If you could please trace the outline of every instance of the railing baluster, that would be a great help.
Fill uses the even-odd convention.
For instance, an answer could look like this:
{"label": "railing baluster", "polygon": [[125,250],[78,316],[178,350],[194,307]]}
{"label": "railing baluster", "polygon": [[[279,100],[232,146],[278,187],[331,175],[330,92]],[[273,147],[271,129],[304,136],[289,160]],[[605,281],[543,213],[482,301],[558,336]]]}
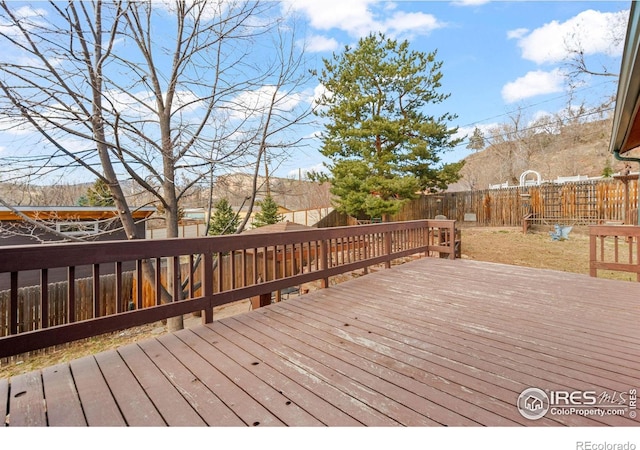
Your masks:
{"label": "railing baluster", "polygon": [[[387,256],[391,255],[392,251],[392,237],[391,232],[388,232],[384,233],[384,255]],[[387,269],[391,268],[391,261],[392,260],[388,259],[385,262],[385,266]]]}
{"label": "railing baluster", "polygon": [[117,261],[115,264],[115,309],[116,313],[120,313],[124,311],[123,296],[123,275],[122,271],[123,269],[123,265],[121,261]]}
{"label": "railing baluster", "polygon": [[229,251],[230,265],[230,288],[231,290],[235,289],[236,285],[235,286],[236,272],[235,255],[235,251],[231,251],[230,253]]}
{"label": "railing baluster", "polygon": [[218,280],[217,287],[217,292],[223,292],[224,288],[223,275],[224,274],[222,266],[223,266],[222,253],[217,251],[216,255],[217,259],[216,273],[217,271],[217,282]]}
{"label": "railing baluster", "polygon": [[247,285],[247,270],[246,257],[247,249],[243,249],[241,252],[241,265],[242,269],[241,274],[241,281],[242,287],[246,287]]}
{"label": "railing baluster", "polygon": [[[320,254],[318,259],[319,261],[319,266],[318,270],[324,270],[328,269],[328,248],[327,250],[328,245],[326,240],[319,241],[320,249],[319,247]],[[328,277],[323,277],[321,280],[321,288],[325,288],[329,287],[329,281]]]}
{"label": "railing baluster", "polygon": [[252,281],[254,282],[251,284],[255,285],[258,284],[258,250],[257,248],[253,248],[252,266],[253,276]]}
{"label": "railing baluster", "polygon": [[194,271],[195,259],[193,254],[189,254],[189,271],[188,275],[189,279],[188,286],[188,297],[190,298],[194,298],[196,289],[195,288],[195,273]]}
{"label": "railing baluster", "polygon": [[143,308],[143,266],[144,262],[141,260],[136,260],[136,275],[137,279],[136,290],[137,295],[135,308],[139,310]]}
{"label": "railing baluster", "polygon": [[204,258],[204,263],[202,267],[201,277],[203,286],[203,295],[209,299],[209,306],[204,310],[203,319],[202,319],[204,323],[209,323],[213,322],[213,307],[211,304],[211,299],[214,294],[213,267],[213,254],[206,253],[201,256]]}
{"label": "railing baluster", "polygon": [[268,248],[263,246],[262,251],[263,258],[262,265],[262,282],[264,282],[268,281]]}
{"label": "railing baluster", "polygon": [[273,280],[277,280],[279,278],[278,275],[278,259],[279,249],[277,243],[273,248],[272,271],[273,269]]}
{"label": "railing baluster", "polygon": [[162,258],[158,257],[155,260],[155,305],[162,305],[162,279],[161,274]]}
{"label": "railing baluster", "polygon": [[173,302],[179,301],[182,299],[181,278],[180,256],[174,256],[171,258],[172,262],[172,298]]}

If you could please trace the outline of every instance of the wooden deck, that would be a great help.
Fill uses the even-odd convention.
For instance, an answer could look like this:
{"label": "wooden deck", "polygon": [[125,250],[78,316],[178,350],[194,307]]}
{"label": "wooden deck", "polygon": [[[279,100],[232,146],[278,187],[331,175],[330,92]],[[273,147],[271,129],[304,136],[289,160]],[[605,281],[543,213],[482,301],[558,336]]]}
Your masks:
{"label": "wooden deck", "polygon": [[[640,425],[631,413],[629,392],[640,387],[640,339],[639,332],[640,284],[599,279],[574,274],[471,261],[425,258],[243,314],[20,376],[0,381],[0,414],[10,426],[167,426],[395,426],[457,426]],[[600,399],[605,392],[612,404],[624,398],[625,416],[546,415],[535,422],[520,415],[516,406],[519,394],[530,386],[548,391],[595,391]]]}

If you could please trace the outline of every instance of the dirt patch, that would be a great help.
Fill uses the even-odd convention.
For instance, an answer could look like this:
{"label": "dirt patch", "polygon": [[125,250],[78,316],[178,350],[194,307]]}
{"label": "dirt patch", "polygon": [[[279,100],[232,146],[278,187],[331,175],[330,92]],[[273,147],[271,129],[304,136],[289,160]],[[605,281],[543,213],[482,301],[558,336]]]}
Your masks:
{"label": "dirt patch", "polygon": [[[589,274],[589,246],[588,227],[575,227],[571,232],[568,239],[563,241],[553,241],[549,233],[554,228],[550,226],[537,226],[525,235],[520,228],[499,228],[467,227],[462,229],[462,258],[571,272],[585,274]],[[90,339],[48,350],[40,354],[12,361],[0,367],[0,378],[4,378],[49,366],[139,341],[167,332],[165,325],[156,323]],[[219,319],[249,311],[251,307],[249,300],[244,300],[215,308],[214,319]],[[330,278],[330,284],[337,284],[363,275],[363,270]],[[599,273],[601,277],[623,280],[634,281],[636,275],[623,273]],[[185,319],[185,328],[201,324],[201,317],[189,314]],[[320,288],[320,281],[303,285],[300,289],[312,291]],[[372,268],[372,271],[383,270],[381,266]],[[289,298],[294,298],[298,294],[292,294]],[[412,259],[407,257],[403,262]]]}

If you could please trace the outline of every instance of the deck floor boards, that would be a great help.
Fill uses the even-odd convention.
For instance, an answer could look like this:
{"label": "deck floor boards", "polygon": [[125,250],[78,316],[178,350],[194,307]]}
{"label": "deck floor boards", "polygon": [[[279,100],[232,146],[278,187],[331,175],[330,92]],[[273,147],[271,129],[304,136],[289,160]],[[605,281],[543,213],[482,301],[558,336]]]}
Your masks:
{"label": "deck floor boards", "polygon": [[84,414],[88,425],[100,427],[121,426],[127,425],[125,421],[107,383],[102,374],[94,356],[87,356],[82,358],[71,361],[70,367],[74,377],[75,386],[79,396]]}
{"label": "deck floor boards", "polygon": [[47,399],[47,417],[49,426],[86,426],[87,424],[71,372],[69,364],[58,364],[42,370],[42,375],[44,390],[44,398]]}
{"label": "deck floor boards", "polygon": [[424,258],[252,311],[37,371],[0,381],[0,412],[10,426],[80,425],[99,426],[398,426],[601,426],[639,426],[640,421],[629,416],[549,414],[535,422],[522,416],[515,405],[522,390],[533,387],[549,391],[590,390],[611,395],[640,388],[640,342],[638,321],[640,283],[605,280],[575,274],[473,261]]}
{"label": "deck floor boards", "polygon": [[[436,346],[439,342],[446,342],[450,348],[466,352],[479,351],[487,354],[489,359],[509,357],[520,365],[529,365],[535,356],[535,366],[551,372],[559,370],[565,375],[572,373],[590,383],[597,383],[601,378],[627,385],[635,380],[633,367],[623,366],[632,362],[618,356],[613,357],[608,354],[599,355],[605,360],[600,364],[599,360],[593,358],[593,351],[588,358],[572,352],[549,346],[545,353],[541,353],[539,344],[518,340],[515,346],[513,341],[503,337],[487,337],[469,332],[473,327],[472,323],[456,327],[453,321],[460,319],[460,315],[449,318],[440,318],[430,317],[422,311],[410,310],[401,313],[397,309],[387,313],[387,326],[395,325],[395,331],[411,324],[429,335],[422,335],[417,338],[426,342],[434,341]],[[361,309],[354,309],[359,315],[359,321],[367,320],[369,313],[364,305]],[[352,305],[357,302],[357,298],[348,298],[341,299],[346,304]],[[581,370],[572,369],[577,364],[581,364]],[[520,331],[516,326],[510,336]],[[414,317],[406,318],[411,313]],[[318,308],[323,308],[319,303]]]}

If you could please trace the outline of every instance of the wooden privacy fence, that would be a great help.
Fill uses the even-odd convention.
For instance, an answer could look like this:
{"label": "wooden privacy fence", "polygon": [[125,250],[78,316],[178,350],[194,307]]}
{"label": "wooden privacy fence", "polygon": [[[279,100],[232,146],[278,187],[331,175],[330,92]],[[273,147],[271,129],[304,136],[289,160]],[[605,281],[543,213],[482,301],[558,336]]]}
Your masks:
{"label": "wooden privacy fence", "polygon": [[[268,234],[246,234],[185,239],[142,240],[24,246],[9,246],[0,248],[0,276],[8,274],[10,290],[4,301],[6,336],[0,337],[0,358],[6,357],[194,312],[201,311],[204,323],[213,321],[213,307],[239,300],[265,295],[315,280],[321,280],[323,287],[329,287],[329,277],[379,264],[390,267],[392,260],[419,253],[456,259],[456,237],[455,220],[421,220],[348,227],[280,232]],[[34,300],[33,330],[29,331],[23,325],[21,287],[22,274],[39,272],[39,291]],[[64,269],[67,285],[64,318],[52,320],[52,310],[60,307],[52,302],[49,279],[60,268]],[[76,267],[91,267],[92,276],[88,282],[92,293],[89,318],[79,315],[81,290],[76,282]],[[129,267],[134,267],[135,282],[128,286],[125,280]],[[108,289],[109,283],[102,275],[111,273],[114,281]],[[105,300],[105,290],[115,297],[111,303]],[[115,311],[101,306],[107,303],[112,304]]]}
{"label": "wooden privacy fence", "polygon": [[[18,301],[17,324],[18,332],[35,331],[43,321],[48,323],[52,326],[60,325],[66,323],[69,309],[68,298],[68,281],[61,281],[48,284],[48,292],[49,306],[46,320],[41,316],[42,312],[40,307],[41,285],[18,288]],[[76,295],[75,314],[73,321],[80,321],[92,318],[94,305],[93,294],[93,282],[92,278],[75,279],[75,291]],[[114,314],[117,309],[116,303],[115,274],[100,276],[99,315],[105,315]],[[11,290],[0,291],[0,336],[5,336],[9,334]],[[134,277],[133,272],[123,272],[122,277],[122,296],[120,300],[127,306],[132,300]]]}
{"label": "wooden privacy fence", "polygon": [[[461,223],[473,216],[477,225],[486,226],[522,226],[524,217],[530,214],[540,222],[552,223],[559,218],[580,225],[596,224],[607,221],[621,221],[627,224],[637,224],[638,181],[636,176],[625,179],[606,179],[583,181],[560,184],[547,183],[537,186],[515,187],[424,195],[415,200],[406,203],[399,213],[390,217],[390,221],[398,221],[427,219],[442,215]],[[334,210],[317,225],[321,227],[340,226],[355,223],[355,220]]]}

